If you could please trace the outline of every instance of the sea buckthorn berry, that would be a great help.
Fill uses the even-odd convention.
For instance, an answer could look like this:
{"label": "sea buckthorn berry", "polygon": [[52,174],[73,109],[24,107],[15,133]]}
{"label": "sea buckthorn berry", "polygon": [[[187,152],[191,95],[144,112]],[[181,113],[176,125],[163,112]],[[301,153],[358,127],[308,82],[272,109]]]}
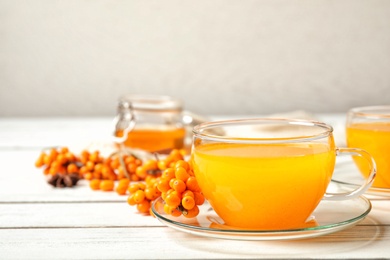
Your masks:
{"label": "sea buckthorn berry", "polygon": [[130,194],[133,194],[137,191],[141,189],[140,185],[137,183],[132,183],[134,184],[130,184],[128,188],[128,190]]}
{"label": "sea buckthorn berry", "polygon": [[170,178],[169,185],[173,190],[173,184],[176,180],[176,178],[172,178],[171,180]]}
{"label": "sea buckthorn berry", "polygon": [[54,148],[50,149],[50,151],[49,156],[53,159],[57,157],[59,153],[58,153],[57,149]]}
{"label": "sea buckthorn berry", "polygon": [[141,213],[149,213],[150,207],[150,202],[147,200],[143,200],[142,202],[137,204],[137,210]]}
{"label": "sea buckthorn berry", "polygon": [[146,186],[147,185],[143,182],[139,182],[138,184],[141,190],[145,190]]}
{"label": "sea buckthorn berry", "polygon": [[120,165],[120,163],[119,158],[116,158],[110,162],[110,167],[113,169],[117,169]]}
{"label": "sea buckthorn berry", "polygon": [[163,170],[162,171],[167,169],[167,165],[166,165],[165,161],[161,161],[161,160],[157,162],[157,166],[159,170]]}
{"label": "sea buckthorn berry", "polygon": [[136,158],[135,163],[137,166],[141,166],[142,164],[142,160],[138,159],[137,160]]}
{"label": "sea buckthorn berry", "polygon": [[144,192],[145,198],[149,200],[153,200],[154,198],[154,192],[152,188],[146,187],[148,188],[145,188]]}
{"label": "sea buckthorn berry", "polygon": [[174,191],[172,192],[166,196],[165,201],[166,204],[168,204],[168,206],[175,208],[179,206],[181,202],[181,199],[179,195],[176,191]]}
{"label": "sea buckthorn berry", "polygon": [[86,166],[82,166],[79,171],[80,174],[83,174],[90,173],[90,172]]}
{"label": "sea buckthorn berry", "polygon": [[49,167],[45,167],[43,171],[44,175],[48,175],[50,172],[50,168]]}
{"label": "sea buckthorn berry", "polygon": [[153,187],[148,187],[144,190],[145,196],[148,200],[154,200],[161,195],[161,193]]}
{"label": "sea buckthorn berry", "polygon": [[178,160],[175,164],[175,168],[181,167],[185,169],[186,171],[190,169],[188,162],[187,162],[183,160]]}
{"label": "sea buckthorn berry", "polygon": [[54,167],[50,167],[49,172],[50,175],[54,175],[58,173],[57,169]]}
{"label": "sea buckthorn berry", "polygon": [[161,194],[161,198],[165,201],[167,194],[167,192],[162,192]]}
{"label": "sea buckthorn berry", "polygon": [[135,157],[134,157],[130,155],[131,156],[126,156],[124,160],[125,164],[131,164],[135,163]]}
{"label": "sea buckthorn berry", "polygon": [[134,194],[134,201],[138,204],[142,202],[143,200],[144,202],[145,196],[145,192],[142,190],[137,190]]}
{"label": "sea buckthorn berry", "polygon": [[185,196],[190,196],[190,197],[194,198],[194,194],[191,190],[187,190],[183,192],[182,195],[183,199]]}
{"label": "sea buckthorn berry", "polygon": [[38,168],[42,167],[44,164],[44,159],[46,155],[44,152],[41,152],[40,156],[38,158],[35,163],[35,166]]}
{"label": "sea buckthorn berry", "polygon": [[67,167],[67,172],[70,173],[78,173],[79,171],[79,170],[76,164],[72,163],[70,163]]}
{"label": "sea buckthorn berry", "polygon": [[49,164],[51,164],[53,160],[50,156],[46,155],[43,159],[43,161],[44,165],[49,166],[51,165]]}
{"label": "sea buckthorn berry", "polygon": [[130,176],[131,180],[132,181],[139,181],[140,179],[137,175],[133,174]]}
{"label": "sea buckthorn berry", "polygon": [[181,152],[179,152],[181,151],[177,149],[173,149],[170,154],[169,156],[174,160],[171,161],[175,161],[175,162],[179,160],[182,160],[183,158],[183,156]]}
{"label": "sea buckthorn berry", "polygon": [[174,209],[166,204],[165,203],[163,208],[165,213],[169,215],[171,215],[171,210]]}
{"label": "sea buckthorn berry", "polygon": [[187,172],[188,171],[184,168],[180,166],[178,166],[175,170],[175,176],[176,178],[181,180],[185,182],[187,181],[190,176]]}
{"label": "sea buckthorn berry", "polygon": [[94,171],[98,172],[102,172],[102,170],[105,166],[101,163],[98,163],[94,165]]}
{"label": "sea buckthorn berry", "polygon": [[173,183],[172,185],[174,186],[172,188],[179,193],[181,193],[185,191],[186,189],[186,185],[182,180],[178,179],[176,179]]}
{"label": "sea buckthorn berry", "polygon": [[157,161],[155,160],[150,160],[146,161],[143,165],[144,169],[146,169],[146,171],[149,170],[157,169],[158,168],[157,165]]}
{"label": "sea buckthorn berry", "polygon": [[164,179],[160,179],[158,182],[158,186],[157,187],[160,192],[165,192],[169,190],[170,188],[169,183],[170,182]]}
{"label": "sea buckthorn berry", "polygon": [[92,161],[90,162],[96,163],[100,161],[100,155],[99,151],[94,151],[91,155],[90,153],[89,160],[90,161]]}
{"label": "sea buckthorn berry", "polygon": [[118,186],[115,188],[115,192],[116,191],[118,195],[126,195],[127,191],[127,186]]}
{"label": "sea buckthorn berry", "polygon": [[189,196],[184,196],[182,199],[181,203],[183,207],[187,210],[191,210],[195,205],[195,201],[193,197]]}
{"label": "sea buckthorn berry", "polygon": [[117,169],[118,173],[119,174],[120,174],[124,175],[125,173],[125,171],[123,167],[122,166],[121,164]]}
{"label": "sea buckthorn berry", "polygon": [[103,176],[107,176],[111,174],[114,174],[114,172],[111,168],[110,170],[110,167],[104,166],[106,167],[102,167],[101,172],[101,173]]}
{"label": "sea buckthorn berry", "polygon": [[118,184],[118,186],[125,186],[127,188],[129,186],[130,182],[130,180],[128,179],[121,179]]}
{"label": "sea buckthorn berry", "polygon": [[194,194],[194,198],[196,206],[197,205],[202,205],[205,201],[204,195],[200,192],[193,192]]}
{"label": "sea buckthorn berry", "polygon": [[147,175],[147,172],[145,168],[141,166],[139,167],[137,167],[136,171],[136,175],[142,179],[145,179]]}
{"label": "sea buckthorn berry", "polygon": [[134,199],[134,194],[133,194],[129,195],[129,196],[127,200],[128,204],[132,206],[136,205],[137,204]]}
{"label": "sea buckthorn berry", "polygon": [[63,153],[64,154],[69,152],[69,148],[65,146],[60,148],[60,153]]}
{"label": "sea buckthorn berry", "polygon": [[191,218],[196,217],[199,213],[199,208],[195,205],[192,209],[188,210],[184,210],[183,212],[183,216],[185,216],[187,218]]}
{"label": "sea buckthorn berry", "polygon": [[64,164],[68,161],[66,157],[64,156],[66,155],[60,154],[56,157],[56,162],[57,162],[62,165],[63,164]]}
{"label": "sea buckthorn berry", "polygon": [[86,173],[85,173],[83,177],[84,177],[84,179],[88,180],[92,180],[93,176],[92,173],[88,173],[90,172]]}
{"label": "sea buckthorn berry", "polygon": [[93,171],[95,166],[95,165],[92,161],[88,161],[85,165],[86,167],[89,171]]}
{"label": "sea buckthorn berry", "polygon": [[148,177],[147,175],[145,179],[146,185],[147,186],[153,186],[154,184],[155,182],[156,184],[156,177],[155,177],[152,175],[148,175]]}
{"label": "sea buckthorn berry", "polygon": [[92,190],[99,190],[100,188],[100,182],[102,182],[98,179],[94,179],[90,181],[89,185]]}
{"label": "sea buckthorn berry", "polygon": [[171,178],[175,178],[175,170],[172,168],[167,168],[167,169],[163,171],[161,178],[168,180],[173,179]]}
{"label": "sea buckthorn berry", "polygon": [[69,161],[75,161],[76,160],[76,156],[72,153],[70,152],[68,152],[64,154],[66,159]]}
{"label": "sea buckthorn berry", "polygon": [[109,174],[108,176],[104,176],[104,179],[110,180],[114,181],[117,180],[117,175],[115,174]]}
{"label": "sea buckthorn berry", "polygon": [[126,168],[128,172],[132,174],[136,172],[137,166],[136,167],[135,163],[129,163],[131,164],[127,164]]}
{"label": "sea buckthorn berry", "polygon": [[167,204],[164,204],[164,212],[169,215],[171,215],[177,217],[181,215],[182,213],[181,211],[176,208],[168,206]]}
{"label": "sea buckthorn berry", "polygon": [[83,150],[81,153],[81,157],[88,158],[90,153],[89,152],[88,150]]}
{"label": "sea buckthorn berry", "polygon": [[50,166],[53,170],[58,171],[60,166],[60,165],[57,161],[53,161],[55,162],[52,162]]}
{"label": "sea buckthorn berry", "polygon": [[100,189],[103,191],[113,191],[114,187],[114,181],[112,180],[102,180],[100,184]]}
{"label": "sea buckthorn berry", "polygon": [[188,189],[194,192],[199,192],[200,190],[200,188],[196,179],[195,176],[191,176],[187,179],[186,183],[187,189]]}
{"label": "sea buckthorn berry", "polygon": [[172,189],[169,189],[166,193],[166,195],[168,195],[173,192],[175,191],[175,190],[171,188]]}
{"label": "sea buckthorn berry", "polygon": [[194,176],[194,173],[192,169],[190,169],[186,172],[191,176]]}
{"label": "sea buckthorn berry", "polygon": [[93,172],[92,174],[94,179],[102,179],[102,174],[98,172]]}

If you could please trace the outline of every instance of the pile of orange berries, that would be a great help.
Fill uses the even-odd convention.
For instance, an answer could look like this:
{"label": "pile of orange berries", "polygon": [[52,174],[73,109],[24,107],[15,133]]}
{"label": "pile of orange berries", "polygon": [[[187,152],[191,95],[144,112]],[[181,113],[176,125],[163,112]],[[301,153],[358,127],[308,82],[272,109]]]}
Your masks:
{"label": "pile of orange berries", "polygon": [[129,185],[128,190],[130,194],[128,198],[128,204],[133,206],[136,205],[139,212],[153,214],[150,212],[151,204],[153,201],[161,196],[164,201],[164,209],[165,213],[174,216],[178,216],[182,215],[189,218],[197,216],[199,214],[199,210],[198,206],[204,203],[205,199],[200,190],[199,186],[188,162],[187,162],[182,159],[170,162],[169,167],[162,171],[161,177],[156,177],[152,175],[147,176],[145,182],[133,183]]}
{"label": "pile of orange berries", "polygon": [[89,185],[92,190],[113,191],[120,195],[128,195],[127,201],[129,205],[136,206],[140,213],[151,214],[151,203],[161,196],[164,201],[164,212],[170,215],[175,216],[195,217],[199,212],[198,206],[203,204],[205,200],[189,163],[184,160],[184,153],[179,150],[173,150],[163,159],[156,158],[143,161],[134,155],[129,153],[117,152],[107,157],[102,157],[99,151],[90,152],[84,149],[78,157],[66,147],[60,148],[52,148],[48,153],[42,152],[36,162],[36,167],[44,167],[44,173],[53,175],[58,174],[78,174],[80,177],[89,181]]}
{"label": "pile of orange berries", "polygon": [[[98,151],[91,153],[87,151],[83,151],[81,156],[84,166],[80,169],[85,179],[90,181],[89,185],[92,190],[111,191],[115,190],[115,180],[123,187],[123,183],[127,183],[131,180],[141,180],[135,173],[137,167],[142,166],[142,161],[133,155],[129,155],[125,154],[123,155],[116,153],[106,158],[100,157]],[[123,195],[125,194],[122,187],[120,194]]]}
{"label": "pile of orange berries", "polygon": [[42,151],[39,156],[35,162],[35,166],[38,168],[44,167],[43,172],[46,175],[67,174],[80,174],[81,163],[78,157],[74,153],[70,152],[67,147],[62,147],[60,148],[52,148]]}
{"label": "pile of orange berries", "polygon": [[157,189],[161,192],[161,196],[165,203],[164,208],[165,213],[174,216],[178,216],[182,215],[189,218],[197,216],[199,214],[199,210],[198,206],[203,204],[205,200],[189,163],[183,160],[180,160],[175,163],[174,167],[166,169],[163,173],[157,184]]}

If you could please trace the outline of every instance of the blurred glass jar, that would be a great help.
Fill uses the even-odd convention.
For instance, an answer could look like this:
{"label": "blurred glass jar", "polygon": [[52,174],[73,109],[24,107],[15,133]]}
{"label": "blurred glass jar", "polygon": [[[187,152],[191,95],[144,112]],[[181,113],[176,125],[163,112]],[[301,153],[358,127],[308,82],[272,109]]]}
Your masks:
{"label": "blurred glass jar", "polygon": [[185,145],[192,142],[186,138],[191,138],[192,134],[191,131],[193,126],[204,121],[202,118],[189,112],[183,111],[183,104],[180,100],[167,96],[143,95],[125,95],[119,99],[117,110],[117,115],[115,119],[115,137],[117,143],[122,143],[127,147],[144,150],[149,152],[164,153],[168,153],[173,149],[190,149]]}

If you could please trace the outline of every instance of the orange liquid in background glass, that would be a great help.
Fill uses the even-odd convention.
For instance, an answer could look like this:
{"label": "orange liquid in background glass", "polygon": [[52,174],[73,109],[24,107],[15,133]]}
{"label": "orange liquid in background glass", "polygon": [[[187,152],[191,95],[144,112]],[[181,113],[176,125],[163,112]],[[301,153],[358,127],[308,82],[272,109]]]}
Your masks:
{"label": "orange liquid in background glass", "polygon": [[[124,143],[128,147],[140,149],[151,152],[158,152],[169,153],[173,149],[182,149],[184,146],[185,130],[184,128],[168,127],[154,127],[156,128],[148,127],[143,128],[136,128],[129,132],[128,137]],[[123,131],[117,131],[116,136],[122,137]]]}
{"label": "orange liquid in background glass", "polygon": [[334,169],[335,159],[334,144],[303,143],[299,144],[266,144],[262,145],[244,144],[227,144],[215,143],[213,144],[201,144],[192,149],[192,161],[194,172],[202,191],[216,212],[228,225],[237,227],[263,229],[281,229],[298,228],[307,226],[306,221],[322,199],[329,183]]}
{"label": "orange liquid in background glass", "polygon": [[[373,186],[385,188],[390,188],[390,122],[376,122],[374,123],[359,123],[353,124],[347,127],[347,140],[348,146],[360,148],[365,150],[372,155],[376,163],[377,169],[377,174],[374,181]],[[367,177],[370,170],[364,158],[354,157],[355,162],[363,175]]]}

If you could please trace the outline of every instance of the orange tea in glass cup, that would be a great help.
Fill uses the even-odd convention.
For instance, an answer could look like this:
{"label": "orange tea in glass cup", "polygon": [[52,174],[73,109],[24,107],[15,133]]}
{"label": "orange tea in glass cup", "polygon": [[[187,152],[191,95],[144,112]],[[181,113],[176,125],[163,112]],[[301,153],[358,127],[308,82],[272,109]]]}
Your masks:
{"label": "orange tea in glass cup", "polygon": [[[359,147],[369,152],[374,158],[377,168],[377,175],[373,184],[374,187],[385,188],[390,188],[390,106],[374,106],[372,107],[368,107],[354,108],[349,111],[347,117],[346,135],[347,139],[347,145],[351,147]],[[364,176],[367,176],[367,165],[358,157],[354,157],[354,160],[360,170]]]}
{"label": "orange tea in glass cup", "polygon": [[[322,199],[342,200],[361,195],[371,184],[375,175],[375,166],[370,155],[361,149],[345,148],[336,148],[332,133],[332,127],[320,122],[282,119],[245,119],[204,123],[195,127],[191,157],[191,161],[195,175],[203,193],[215,211],[229,226],[243,228],[273,230],[300,228],[306,225],[306,222]],[[364,184],[357,189],[348,193],[332,194],[326,193],[327,187],[332,177],[335,164],[335,156],[340,153],[359,155],[365,158],[371,170]]]}

